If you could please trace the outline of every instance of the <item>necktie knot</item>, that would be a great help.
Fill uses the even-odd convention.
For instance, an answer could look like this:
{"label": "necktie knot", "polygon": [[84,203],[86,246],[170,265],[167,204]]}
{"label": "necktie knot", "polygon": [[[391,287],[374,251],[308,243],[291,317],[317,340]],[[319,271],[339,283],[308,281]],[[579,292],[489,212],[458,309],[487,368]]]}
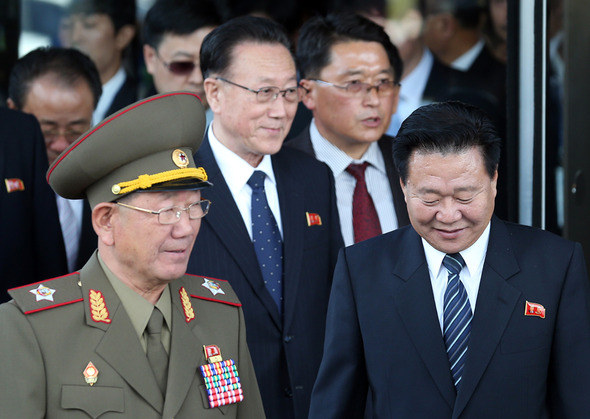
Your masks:
{"label": "necktie knot", "polygon": [[254,190],[260,190],[264,189],[264,183],[266,176],[266,175],[263,171],[257,170],[253,172],[253,173],[247,182],[248,185]]}
{"label": "necktie knot", "polygon": [[450,274],[456,275],[459,274],[463,267],[465,266],[465,262],[462,256],[458,252],[453,254],[446,254],[443,260],[443,264]]}
{"label": "necktie knot", "polygon": [[156,307],[154,307],[150,318],[146,327],[148,334],[152,335],[157,334],[161,334],[162,329],[163,325],[163,315],[160,310]]}
{"label": "necktie knot", "polygon": [[369,166],[369,162],[364,162],[360,164],[357,164],[351,163],[345,170],[355,178],[357,182],[362,181],[364,181],[366,168]]}

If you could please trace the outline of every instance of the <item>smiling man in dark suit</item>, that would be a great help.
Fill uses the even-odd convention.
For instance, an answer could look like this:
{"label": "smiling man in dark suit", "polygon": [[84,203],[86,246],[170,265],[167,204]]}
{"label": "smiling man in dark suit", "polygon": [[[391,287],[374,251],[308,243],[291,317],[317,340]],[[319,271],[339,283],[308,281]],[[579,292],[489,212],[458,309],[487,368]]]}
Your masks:
{"label": "smiling man in dark suit", "polygon": [[454,101],[420,107],[403,122],[394,145],[394,154],[412,225],[344,249],[340,254],[335,274],[327,321],[324,357],[313,392],[310,419],[362,418],[369,386],[375,417],[416,418],[590,418],[590,403],[585,386],[590,378],[590,289],[581,246],[539,229],[504,222],[493,215],[501,142],[490,121],[477,108]]}
{"label": "smiling man in dark suit", "polygon": [[203,223],[187,272],[229,280],[242,302],[248,330],[248,341],[267,417],[281,419],[307,419],[311,391],[321,359],[325,319],[332,275],[338,250],[342,245],[332,176],[328,167],[300,151],[281,147],[292,123],[299,99],[295,66],[287,36],[279,25],[263,18],[243,17],[231,20],[215,29],[203,41],[200,59],[207,99],[214,116],[202,146],[195,157],[197,164],[205,167],[214,186],[202,195],[213,202],[212,211]]}
{"label": "smiling man in dark suit", "polygon": [[403,66],[397,50],[381,26],[359,15],[348,13],[314,17],[307,21],[300,30],[297,52],[297,61],[304,93],[302,101],[313,113],[312,123],[296,137],[285,144],[309,153],[330,167],[334,176],[342,234],[345,244],[349,245],[381,233],[390,231],[409,222],[391,152],[394,139],[385,134],[398,103],[399,85]]}

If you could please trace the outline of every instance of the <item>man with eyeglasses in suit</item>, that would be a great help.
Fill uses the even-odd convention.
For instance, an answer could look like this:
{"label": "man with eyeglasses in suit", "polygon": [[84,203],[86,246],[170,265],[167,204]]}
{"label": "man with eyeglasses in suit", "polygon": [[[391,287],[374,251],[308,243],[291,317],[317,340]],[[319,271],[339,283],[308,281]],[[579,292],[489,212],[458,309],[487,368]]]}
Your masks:
{"label": "man with eyeglasses in suit", "polygon": [[307,152],[328,165],[334,174],[341,227],[345,244],[350,245],[409,224],[406,207],[391,153],[393,138],[385,134],[398,103],[402,63],[397,50],[381,26],[362,16],[350,13],[341,13],[309,19],[301,28],[298,41],[297,60],[304,92],[302,102],[314,113],[310,126],[285,145]]}
{"label": "man with eyeglasses in suit", "polygon": [[[181,90],[191,91],[197,93],[207,108],[207,103],[203,85],[203,79],[199,65],[200,48],[205,36],[220,24],[221,19],[213,3],[208,1],[196,2],[189,0],[159,0],[150,9],[146,15],[143,27],[143,52],[147,71],[153,78],[153,88],[148,91],[148,95]],[[207,109],[207,124],[211,122],[213,116],[211,111]]]}
{"label": "man with eyeglasses in suit", "polygon": [[[195,156],[198,165],[205,167],[215,187],[203,192],[203,197],[214,202],[215,207],[204,221],[187,269],[191,273],[228,280],[243,304],[248,332],[248,342],[267,418],[307,419],[311,392],[319,366],[323,346],[324,326],[332,276],[338,249],[342,246],[332,174],[326,165],[297,150],[281,148],[293,120],[299,99],[296,70],[287,35],[278,23],[258,17],[246,16],[232,19],[212,31],[203,42],[200,59],[207,99],[214,115],[203,144]],[[258,224],[258,217],[268,217],[270,222]],[[260,245],[268,240],[274,241],[273,246]]]}

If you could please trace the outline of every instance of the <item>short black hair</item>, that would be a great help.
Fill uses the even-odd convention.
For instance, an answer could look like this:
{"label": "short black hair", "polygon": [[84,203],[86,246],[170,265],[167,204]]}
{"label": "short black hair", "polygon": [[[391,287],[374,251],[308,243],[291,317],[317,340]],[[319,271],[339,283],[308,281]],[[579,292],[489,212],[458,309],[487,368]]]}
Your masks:
{"label": "short black hair", "polygon": [[481,25],[483,16],[485,11],[485,0],[419,0],[419,9],[423,17],[425,18],[429,15],[445,12],[451,13],[463,28],[477,29]]}
{"label": "short black hair", "polygon": [[241,16],[229,20],[215,29],[206,36],[201,47],[200,56],[200,64],[203,78],[207,78],[212,74],[218,74],[222,75],[231,66],[233,57],[232,53],[237,46],[248,42],[264,44],[277,44],[285,46],[292,54],[291,43],[283,27],[279,24],[269,19],[251,16]]}
{"label": "short black hair", "polygon": [[113,23],[116,34],[124,25],[129,25],[136,26],[136,5],[135,0],[73,0],[67,10],[68,14],[82,14],[86,15],[93,14],[107,14]]}
{"label": "short black hair", "polygon": [[8,94],[17,109],[21,109],[25,106],[26,98],[33,82],[37,79],[47,74],[54,74],[58,82],[66,86],[71,86],[81,80],[86,80],[93,94],[95,108],[102,93],[102,86],[97,68],[92,60],[87,55],[73,48],[49,47],[41,47],[30,52],[18,60],[12,68],[9,78]]}
{"label": "short black hair", "polygon": [[484,160],[485,167],[491,179],[494,175],[499,165],[501,146],[501,140],[493,124],[486,114],[477,107],[456,101],[448,101],[422,106],[405,119],[401,126],[393,144],[393,154],[394,162],[403,183],[407,182],[409,160],[414,151],[429,153],[440,153],[444,154],[461,152],[476,146],[480,151]]}
{"label": "short black hair", "polygon": [[336,44],[353,41],[376,42],[383,45],[394,73],[394,81],[399,83],[403,72],[403,65],[397,49],[392,42],[389,36],[382,27],[369,19],[357,14],[345,12],[343,13],[332,13],[325,16],[316,16],[308,20],[301,28],[297,45],[297,63],[301,78],[317,78],[322,69],[330,64],[332,47]]}
{"label": "short black hair", "polygon": [[189,35],[201,28],[211,26],[217,26],[221,24],[222,19],[213,1],[203,0],[198,2],[191,0],[157,0],[147,13],[143,23],[143,43],[157,49],[166,34],[178,35],[180,36]]}

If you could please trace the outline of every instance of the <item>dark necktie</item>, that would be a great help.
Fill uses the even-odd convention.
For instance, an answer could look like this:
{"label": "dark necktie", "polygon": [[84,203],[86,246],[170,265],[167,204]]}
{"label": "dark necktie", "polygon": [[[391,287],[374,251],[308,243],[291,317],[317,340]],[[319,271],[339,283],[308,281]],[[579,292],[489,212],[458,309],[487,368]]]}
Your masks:
{"label": "dark necktie", "polygon": [[164,395],[166,391],[168,363],[168,355],[161,341],[161,333],[163,325],[163,316],[160,310],[155,306],[146,328],[148,336],[147,337],[147,349],[146,354],[150,365],[153,371],[159,386]]}
{"label": "dark necktie", "polygon": [[252,189],[251,207],[252,229],[252,239],[257,258],[261,269],[263,279],[266,287],[276,304],[280,313],[282,310],[282,276],[283,272],[282,267],[282,239],[276,221],[268,204],[264,187],[265,173],[261,171],[254,171],[247,183]]}
{"label": "dark necktie", "polygon": [[445,343],[455,386],[458,391],[462,377],[463,368],[468,347],[468,342],[471,326],[472,313],[467,293],[460,279],[460,272],[465,264],[464,260],[459,253],[444,255],[443,264],[448,272],[448,282],[444,297],[444,318],[443,322]]}
{"label": "dark necktie", "polygon": [[356,178],[356,184],[353,195],[353,219],[354,241],[355,243],[380,235],[382,232],[376,209],[372,199],[367,189],[365,178],[365,171],[369,164],[367,161],[361,164],[351,164],[347,167],[346,171]]}

